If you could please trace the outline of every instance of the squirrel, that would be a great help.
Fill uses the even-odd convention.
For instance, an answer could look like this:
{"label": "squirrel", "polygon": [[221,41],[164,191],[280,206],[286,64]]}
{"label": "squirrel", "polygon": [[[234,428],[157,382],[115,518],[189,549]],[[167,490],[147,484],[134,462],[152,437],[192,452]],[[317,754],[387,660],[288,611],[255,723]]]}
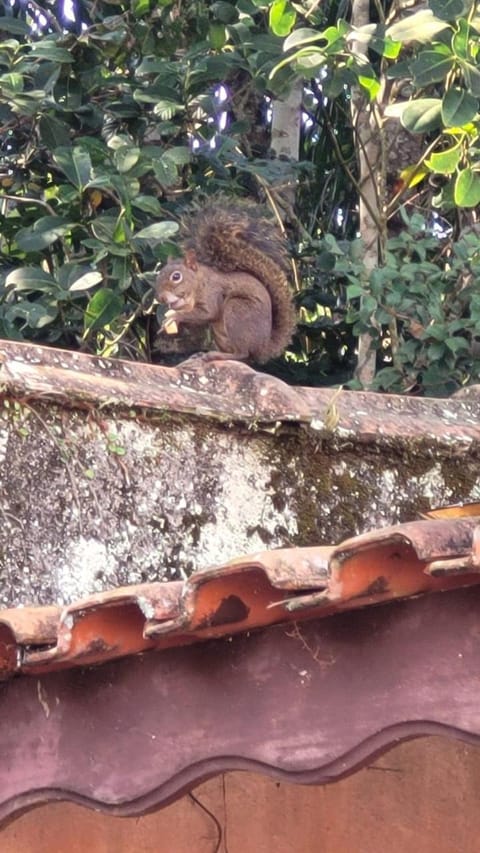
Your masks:
{"label": "squirrel", "polygon": [[183,258],[169,260],[158,276],[155,287],[156,298],[169,306],[161,330],[169,334],[176,333],[178,324],[210,326],[217,350],[204,354],[206,358],[247,360],[262,363],[281,354],[289,343],[295,327],[295,316],[287,275],[287,256],[283,241],[273,224],[262,215],[262,208],[253,202],[235,201],[217,195],[194,209],[181,224]]}

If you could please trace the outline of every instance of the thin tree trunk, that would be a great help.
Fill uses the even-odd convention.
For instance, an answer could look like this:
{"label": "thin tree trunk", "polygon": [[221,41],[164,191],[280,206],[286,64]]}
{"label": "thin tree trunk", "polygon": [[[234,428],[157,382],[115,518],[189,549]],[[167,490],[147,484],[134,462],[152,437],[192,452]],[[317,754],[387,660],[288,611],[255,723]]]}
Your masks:
{"label": "thin tree trunk", "polygon": [[[304,80],[300,78],[294,82],[289,91],[284,97],[273,99],[272,107],[271,146],[276,155],[286,158],[293,163],[298,162],[300,149],[301,121]],[[285,176],[281,183],[275,184],[270,188],[272,192],[267,191],[270,203],[282,228],[285,232],[285,224],[295,222],[294,212],[298,180],[296,171],[293,167],[284,173]],[[291,263],[292,275],[296,292],[300,291],[300,284],[297,265],[293,257]]]}
{"label": "thin tree trunk", "polygon": [[[286,157],[292,161],[298,161],[300,144],[301,110],[303,94],[303,79],[299,78],[292,86],[288,94],[281,98],[275,99],[272,104],[271,146],[277,156]],[[297,181],[293,169],[291,179],[282,189],[282,195],[288,203],[289,207],[294,207]]]}
{"label": "thin tree trunk", "polygon": [[[379,264],[379,249],[384,239],[385,227],[384,205],[385,189],[385,173],[383,136],[377,108],[363,93],[359,85],[352,90],[352,116],[358,160],[360,193],[359,208],[359,230],[365,246],[364,264],[367,276]],[[359,336],[358,349],[358,362],[356,375],[364,387],[370,385],[375,375],[376,356],[372,337],[368,332]],[[352,25],[360,28],[370,23],[369,8],[369,0],[352,0]],[[357,57],[367,59],[363,42],[357,41],[356,46]]]}

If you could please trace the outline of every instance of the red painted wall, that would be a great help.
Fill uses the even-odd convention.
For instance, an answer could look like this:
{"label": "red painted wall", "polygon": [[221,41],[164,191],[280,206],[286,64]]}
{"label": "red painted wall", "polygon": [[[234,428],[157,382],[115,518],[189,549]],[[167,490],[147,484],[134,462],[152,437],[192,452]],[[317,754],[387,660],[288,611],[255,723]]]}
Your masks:
{"label": "red painted wall", "polygon": [[[237,772],[218,777],[198,787],[193,794],[217,817],[223,832],[219,853],[388,853],[480,853],[480,748],[440,738],[428,738],[401,744],[353,776],[331,785],[310,787],[279,783],[258,775]],[[188,795],[170,806],[141,818],[113,818],[66,803],[47,804],[20,817],[0,831],[0,853],[166,853],[215,853],[218,831],[212,819]]]}

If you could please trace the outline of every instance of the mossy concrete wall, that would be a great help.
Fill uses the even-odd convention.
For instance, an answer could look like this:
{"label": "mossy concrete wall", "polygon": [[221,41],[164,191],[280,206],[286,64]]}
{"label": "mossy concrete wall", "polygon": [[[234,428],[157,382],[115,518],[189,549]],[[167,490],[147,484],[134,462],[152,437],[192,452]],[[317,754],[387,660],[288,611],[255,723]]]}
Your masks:
{"label": "mossy concrete wall", "polygon": [[[281,546],[330,544],[362,531],[418,517],[418,513],[440,504],[480,500],[480,450],[479,403],[475,395],[464,401],[423,401],[343,392],[335,399],[329,389],[289,389],[278,381],[231,362],[207,367],[199,361],[182,370],[106,362],[75,354],[4,344],[0,347],[2,394],[0,401],[0,606],[69,602],[96,591],[127,584],[174,579],[243,554]],[[192,394],[203,395],[201,405],[191,401]]]}

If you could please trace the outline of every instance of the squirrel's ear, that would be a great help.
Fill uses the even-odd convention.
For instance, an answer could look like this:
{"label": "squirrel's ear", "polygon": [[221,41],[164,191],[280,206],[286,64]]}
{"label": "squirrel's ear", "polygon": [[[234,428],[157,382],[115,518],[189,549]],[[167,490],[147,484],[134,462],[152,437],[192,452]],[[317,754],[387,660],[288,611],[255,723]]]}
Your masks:
{"label": "squirrel's ear", "polygon": [[198,267],[195,249],[188,249],[185,253],[184,260],[185,266],[193,271],[196,271]]}

